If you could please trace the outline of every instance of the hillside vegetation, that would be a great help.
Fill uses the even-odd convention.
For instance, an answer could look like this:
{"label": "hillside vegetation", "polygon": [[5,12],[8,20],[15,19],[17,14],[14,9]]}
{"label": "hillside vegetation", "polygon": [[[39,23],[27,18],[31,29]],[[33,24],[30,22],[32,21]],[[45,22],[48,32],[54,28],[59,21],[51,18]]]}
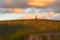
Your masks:
{"label": "hillside vegetation", "polygon": [[50,20],[44,20],[40,19],[34,20],[36,19],[32,19],[30,20],[14,20],[4,21],[0,21],[0,40],[23,40],[23,36],[29,35],[32,34],[36,34],[45,33],[58,32],[60,33],[60,21]]}

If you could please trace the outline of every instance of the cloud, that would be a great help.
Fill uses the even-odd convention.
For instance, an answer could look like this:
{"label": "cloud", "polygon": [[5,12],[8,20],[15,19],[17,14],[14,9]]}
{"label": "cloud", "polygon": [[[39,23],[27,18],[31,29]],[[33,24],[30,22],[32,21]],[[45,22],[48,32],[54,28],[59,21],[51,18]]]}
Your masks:
{"label": "cloud", "polygon": [[[40,13],[42,14],[13,14],[7,13],[9,14],[0,14],[1,17],[0,18],[1,22],[3,20],[13,20],[20,19],[18,20],[23,19],[36,19],[36,15],[37,15],[37,19],[43,19],[56,20],[60,20],[60,14],[54,13],[51,14],[51,12],[47,14]],[[50,15],[50,16],[49,17],[49,15]]]}
{"label": "cloud", "polygon": [[0,8],[26,8],[27,6],[26,1],[24,0],[0,0]]}
{"label": "cloud", "polygon": [[35,19],[35,15],[33,14],[27,14],[21,18],[25,19]]}
{"label": "cloud", "polygon": [[22,19],[21,17],[22,17],[26,14],[0,14],[1,18],[0,16],[0,21],[9,20],[11,20]]}
{"label": "cloud", "polygon": [[28,0],[28,5],[30,6],[39,7],[43,7],[53,5],[55,2],[55,0]]}
{"label": "cloud", "polygon": [[24,11],[24,9],[16,8],[11,11],[14,13],[23,13]]}
{"label": "cloud", "polygon": [[[46,1],[50,1],[50,2],[45,2],[45,0],[39,1],[39,0],[33,0],[33,4],[32,5],[30,3],[32,3],[32,1],[31,0],[0,0],[0,8],[27,8],[33,6],[33,7],[38,7],[41,8],[43,6],[43,7],[48,6],[51,7],[50,5],[50,2],[51,2],[51,4],[54,4],[53,7],[51,9],[53,9],[55,12],[59,12],[60,13],[60,0],[55,0],[56,2],[54,3],[54,1],[53,0],[46,0]],[[36,4],[34,5],[34,4]],[[38,5],[37,5],[38,4]],[[48,4],[49,4],[49,5]],[[47,8],[47,7],[46,8]]]}
{"label": "cloud", "polygon": [[24,11],[24,9],[20,8],[0,8],[0,12],[4,13],[2,12],[7,13],[23,13]]}
{"label": "cloud", "polygon": [[22,17],[22,19],[35,19],[37,14],[37,19],[44,19],[55,20],[60,20],[60,14],[53,13],[49,12],[51,13],[43,14],[44,13],[36,14],[27,14]]}

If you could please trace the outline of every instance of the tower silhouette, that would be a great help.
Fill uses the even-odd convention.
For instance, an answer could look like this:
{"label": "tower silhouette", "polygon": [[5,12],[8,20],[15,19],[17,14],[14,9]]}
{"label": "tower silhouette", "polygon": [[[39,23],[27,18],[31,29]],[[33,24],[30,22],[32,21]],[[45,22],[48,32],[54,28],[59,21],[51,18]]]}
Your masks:
{"label": "tower silhouette", "polygon": [[36,8],[32,8],[35,10],[33,10],[35,14],[35,20],[37,20],[37,17]]}
{"label": "tower silhouette", "polygon": [[35,19],[37,20],[37,15],[35,15]]}

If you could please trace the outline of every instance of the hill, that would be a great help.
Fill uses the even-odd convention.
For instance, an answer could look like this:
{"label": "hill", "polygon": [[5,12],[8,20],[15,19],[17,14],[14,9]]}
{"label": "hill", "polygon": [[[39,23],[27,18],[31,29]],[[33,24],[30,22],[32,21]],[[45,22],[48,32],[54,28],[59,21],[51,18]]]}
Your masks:
{"label": "hill", "polygon": [[32,28],[37,31],[39,30],[43,30],[46,31],[44,30],[49,31],[47,30],[51,31],[55,31],[53,30],[58,31],[59,31],[60,25],[60,21],[54,20],[48,20],[36,19],[37,20],[33,19],[29,20],[30,19],[26,20],[12,20],[4,21],[0,21],[0,27],[4,27],[4,25],[8,26],[8,28],[10,24],[11,27],[16,27],[20,26],[18,27],[23,26],[27,27]]}
{"label": "hill", "polygon": [[26,20],[10,20],[4,21],[0,21],[0,35],[1,39],[5,40],[9,40],[7,39],[12,40],[15,38],[19,37],[20,34],[21,37],[20,38],[24,35],[36,34],[45,33],[58,32],[60,33],[60,21],[53,20],[49,20],[37,19],[33,19],[29,20],[30,19]]}

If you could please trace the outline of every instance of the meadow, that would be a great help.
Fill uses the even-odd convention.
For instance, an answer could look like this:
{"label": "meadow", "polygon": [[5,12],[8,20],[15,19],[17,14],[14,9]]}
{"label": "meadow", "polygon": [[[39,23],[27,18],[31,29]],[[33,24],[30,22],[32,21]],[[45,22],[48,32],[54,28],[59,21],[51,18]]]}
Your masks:
{"label": "meadow", "polygon": [[[31,20],[27,19],[29,20],[10,20],[4,21],[0,21],[0,40],[24,40],[24,36],[25,37],[29,35],[39,34],[48,33],[52,33],[56,32],[60,33],[60,21],[54,20],[50,20],[36,19],[29,19]],[[58,40],[60,40],[60,36],[59,35]]]}

